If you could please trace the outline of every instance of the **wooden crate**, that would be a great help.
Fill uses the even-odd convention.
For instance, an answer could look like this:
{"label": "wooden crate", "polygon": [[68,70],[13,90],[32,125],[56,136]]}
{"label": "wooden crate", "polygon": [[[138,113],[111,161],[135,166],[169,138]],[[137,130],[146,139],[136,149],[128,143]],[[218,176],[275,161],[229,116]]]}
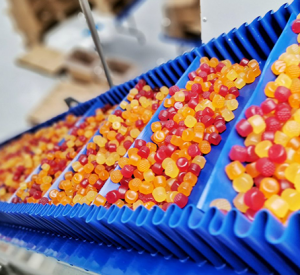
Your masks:
{"label": "wooden crate", "polygon": [[[46,32],[60,22],[71,15],[75,13],[80,11],[80,6],[78,0],[9,0],[9,12],[15,23],[15,29],[23,34],[25,44],[28,46],[32,46],[41,43]],[[93,4],[95,0],[89,0]]]}
{"label": "wooden crate", "polygon": [[170,20],[170,24],[164,27],[164,31],[167,36],[175,38],[185,39],[189,40],[190,39],[200,39],[201,31],[200,8],[199,0],[184,0],[186,1],[178,0],[167,0],[164,9],[164,16]]}
{"label": "wooden crate", "polygon": [[106,13],[114,15],[119,15],[125,9],[133,2],[136,0],[94,0],[96,8],[103,13]]}
{"label": "wooden crate", "polygon": [[80,102],[83,102],[93,98],[108,90],[109,88],[107,84],[85,83],[71,80],[67,80],[56,85],[40,103],[34,108],[30,112],[27,117],[28,122],[32,125],[39,124],[55,116],[68,110],[68,107],[64,101],[65,98],[71,97],[75,99]]}
{"label": "wooden crate", "polygon": [[[73,79],[81,81],[90,82],[106,83],[107,82],[105,74],[99,57],[97,53],[93,51],[85,49],[80,48],[76,48],[70,53],[66,59],[65,67],[67,71]],[[132,63],[126,60],[118,58],[106,58],[107,64],[110,70],[111,76],[114,84],[119,84],[123,83],[128,80],[134,78],[138,74],[138,70],[136,66]]]}
{"label": "wooden crate", "polygon": [[78,0],[51,0],[51,4],[53,8],[54,9],[58,20],[63,20],[69,16],[75,13],[80,11],[80,5]]}
{"label": "wooden crate", "polygon": [[60,73],[64,69],[65,63],[65,55],[61,52],[43,45],[37,45],[30,48],[30,50],[21,56],[17,58],[17,63],[27,68],[32,69],[39,72],[39,73],[43,73],[51,75],[55,75]]}

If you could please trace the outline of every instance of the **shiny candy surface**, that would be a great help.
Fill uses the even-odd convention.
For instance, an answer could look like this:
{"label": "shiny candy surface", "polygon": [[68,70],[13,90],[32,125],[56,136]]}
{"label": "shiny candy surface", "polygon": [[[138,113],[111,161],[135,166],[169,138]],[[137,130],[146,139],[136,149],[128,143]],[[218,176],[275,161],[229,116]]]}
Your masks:
{"label": "shiny candy surface", "polygon": [[[92,136],[98,129],[101,124],[108,116],[112,110],[109,106],[102,108],[96,109],[94,115],[87,117],[78,127],[73,127],[61,145],[54,149],[48,151],[46,156],[42,160],[41,171],[37,174],[32,176],[31,181],[26,183],[24,190],[18,190],[17,196],[25,202],[38,202],[40,198],[37,193],[40,192],[43,197],[47,191],[68,165],[77,155]],[[89,204],[95,197],[95,193],[91,193],[90,191],[96,192],[99,185],[97,182],[99,175],[91,173],[95,170],[95,166],[90,161],[91,157],[95,151],[97,145],[93,143],[87,143],[87,153],[79,156],[78,161],[75,161],[72,166],[74,172],[65,172],[64,179],[59,184],[59,189],[60,195],[54,198],[50,197],[51,203],[56,204],[62,203],[63,204],[85,203]],[[96,171],[100,171],[100,167],[96,167]],[[23,199],[25,193],[27,195],[26,200]],[[72,196],[76,197],[74,201]]]}
{"label": "shiny candy surface", "polygon": [[[290,214],[300,209],[300,142],[300,115],[299,105],[300,101],[300,83],[299,79],[300,73],[300,59],[299,57],[300,49],[299,45],[295,44],[288,47],[285,52],[272,65],[271,70],[276,76],[275,81],[267,84],[264,90],[265,94],[268,98],[258,106],[252,106],[247,109],[245,114],[246,118],[237,123],[236,130],[241,137],[245,138],[245,147],[241,146],[233,146],[229,155],[232,162],[225,167],[226,174],[232,181],[232,186],[239,193],[234,200],[235,207],[245,214],[252,221],[256,212],[263,208],[270,210],[273,214],[283,222],[287,220]],[[292,25],[292,30],[298,34],[300,31],[300,22],[297,18]],[[243,155],[245,150],[250,154],[246,157]]]}
{"label": "shiny candy surface", "polygon": [[[257,76],[260,71],[257,61],[250,62],[245,59],[241,64],[232,64],[227,60],[219,62],[216,58],[212,59],[201,58],[199,68],[194,72],[189,74],[190,79],[182,89],[176,86],[170,87],[170,97],[164,101],[164,108],[158,112],[158,121],[153,122],[150,126],[152,131],[151,141],[141,147],[135,141],[133,151],[131,148],[125,163],[130,163],[133,171],[125,174],[124,165],[121,170],[123,177],[130,180],[128,189],[138,193],[138,199],[134,205],[144,205],[148,210],[155,204],[165,210],[172,202],[183,208],[188,202],[188,198],[201,175],[201,170],[205,168],[205,155],[210,153],[214,146],[218,146],[222,140],[221,133],[226,130],[226,122],[230,121],[235,118],[233,111],[238,108],[237,98],[240,94],[239,89],[255,80],[255,69]],[[253,180],[246,175],[245,183],[242,176],[237,186],[245,191],[250,188]],[[237,164],[232,174],[238,177],[244,173]],[[215,74],[215,67],[220,69],[219,73]],[[243,158],[246,158],[247,151],[243,151]],[[252,132],[252,127],[249,122],[247,126]],[[214,69],[214,73],[209,72]]]}
{"label": "shiny candy surface", "polygon": [[[110,177],[112,182],[118,184],[124,179],[130,178],[135,170],[134,165],[139,166],[135,175],[144,177],[148,179],[151,175],[147,173],[152,163],[148,159],[141,160],[141,158],[149,155],[150,151],[143,140],[136,140],[142,130],[147,124],[156,110],[155,105],[159,106],[170,90],[166,87],[151,89],[144,80],[140,80],[134,88],[130,90],[126,101],[120,102],[120,109],[106,115],[99,128],[100,135],[95,135],[92,140],[87,146],[87,152],[79,157],[79,161],[74,162],[72,166],[74,174],[71,180],[72,189],[67,192],[61,182],[58,187],[73,201],[69,204],[82,203],[91,204],[95,199],[95,204],[100,205],[108,205],[115,203],[120,207],[126,203],[131,204],[135,202],[135,197],[133,192],[124,193],[121,189],[121,196],[116,196],[115,192],[109,193],[108,197],[105,202],[100,195],[96,196],[90,191],[98,193],[102,188],[107,179]],[[158,140],[165,136],[164,131],[157,135]],[[137,147],[129,149],[135,140]],[[129,159],[123,158],[128,150]],[[129,186],[136,186],[136,182],[132,183],[128,182]],[[114,170],[119,163],[121,170]],[[133,191],[138,191],[138,186],[133,188]],[[53,201],[54,204],[59,204],[59,201]],[[76,195],[82,195],[81,199]]]}
{"label": "shiny candy surface", "polygon": [[[21,195],[17,201],[20,202],[30,195],[28,192],[21,192],[26,189],[25,187],[25,180],[41,162],[43,159],[48,158],[53,159],[53,151],[57,149],[59,141],[68,135],[68,131],[74,126],[78,118],[73,115],[68,115],[65,119],[53,124],[53,125],[40,129],[33,133],[27,133],[3,146],[0,150],[0,179],[1,183],[0,192],[0,201],[7,201],[20,186],[22,187],[19,193]],[[44,170],[50,169],[48,165],[44,166]]]}

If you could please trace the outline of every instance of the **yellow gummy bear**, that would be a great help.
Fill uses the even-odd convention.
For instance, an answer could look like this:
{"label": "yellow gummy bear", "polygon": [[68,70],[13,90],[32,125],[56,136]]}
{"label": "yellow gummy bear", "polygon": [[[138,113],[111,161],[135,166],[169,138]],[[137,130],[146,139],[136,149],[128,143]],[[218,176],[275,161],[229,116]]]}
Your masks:
{"label": "yellow gummy bear", "polygon": [[235,70],[231,69],[226,75],[226,76],[229,80],[234,81],[238,76],[237,72]]}
{"label": "yellow gummy bear", "polygon": [[251,188],[253,185],[253,179],[249,174],[243,173],[242,175],[237,178],[236,177],[233,181],[233,187],[235,191],[244,193],[251,189]]}
{"label": "yellow gummy bear", "polygon": [[283,86],[287,88],[290,88],[292,84],[292,80],[288,75],[284,74],[281,74],[276,78],[275,83],[279,85],[279,86]]}
{"label": "yellow gummy bear", "polygon": [[300,193],[294,189],[288,188],[284,190],[283,191],[281,194],[282,199],[284,199],[287,203],[289,205],[289,209],[292,211],[298,211],[300,208]]}
{"label": "yellow gummy bear", "polygon": [[287,121],[284,125],[282,129],[283,133],[284,133],[291,138],[296,137],[298,137],[300,134],[300,123],[296,121]]}
{"label": "yellow gummy bear", "polygon": [[285,217],[288,212],[289,208],[289,206],[287,202],[283,199],[277,195],[272,195],[265,203],[265,207],[268,209],[275,215],[279,218],[281,218]]}
{"label": "yellow gummy bear", "polygon": [[253,132],[256,134],[259,134],[266,130],[266,124],[263,118],[259,115],[255,115],[249,118],[248,117],[248,122],[250,123],[253,128]]}
{"label": "yellow gummy bear", "polygon": [[196,118],[192,117],[194,116],[189,115],[185,118],[184,122],[187,127],[192,128],[196,125],[197,121]]}
{"label": "yellow gummy bear", "polygon": [[265,141],[261,141],[257,144],[256,144],[255,148],[255,152],[260,158],[267,157],[268,157],[268,153],[269,149],[273,144],[272,142],[268,140],[263,140]]}

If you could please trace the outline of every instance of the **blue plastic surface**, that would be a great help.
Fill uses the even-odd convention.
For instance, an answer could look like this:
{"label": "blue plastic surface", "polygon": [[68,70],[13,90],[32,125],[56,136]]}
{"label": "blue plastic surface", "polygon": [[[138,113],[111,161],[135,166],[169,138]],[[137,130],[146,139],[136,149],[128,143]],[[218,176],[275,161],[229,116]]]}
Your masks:
{"label": "blue plastic surface", "polygon": [[[152,274],[184,274],[188,275],[199,274],[226,274],[231,275],[236,274],[233,270],[227,267],[218,270],[208,264],[200,266],[196,265],[191,261],[179,261],[173,258],[167,260],[159,255],[151,255],[147,253],[140,253],[133,251],[129,251],[122,249],[117,249],[103,245],[99,245],[95,243],[83,242],[68,238],[59,237],[52,234],[43,234],[39,232],[28,230],[21,232],[15,228],[0,226],[1,235],[0,239],[14,244],[58,259],[65,262],[93,272],[105,275],[118,274],[130,275],[135,274],[151,275]],[[249,272],[246,274],[255,274]]]}
{"label": "blue plastic surface", "polygon": [[229,154],[233,145],[244,145],[244,138],[238,135],[235,129],[237,123],[243,118],[245,118],[244,114],[247,108],[252,105],[260,105],[267,97],[265,96],[264,89],[267,83],[276,79],[276,77],[271,70],[271,65],[278,59],[281,54],[285,52],[287,47],[292,44],[297,44],[297,36],[291,29],[291,23],[296,17],[296,15],[291,15],[290,19],[268,58],[257,86],[252,96],[245,106],[239,117],[234,120],[232,130],[233,129],[227,137],[226,142],[216,164],[211,167],[211,175],[205,187],[202,195],[197,205],[199,209],[207,210],[211,201],[218,198],[225,198],[232,202],[237,193],[232,187],[232,181],[227,176],[225,172],[225,166],[230,163]]}
{"label": "blue plastic surface", "polygon": [[[234,210],[225,215],[213,208],[204,213],[191,204],[183,210],[175,206],[170,207],[165,213],[156,207],[149,211],[141,206],[135,212],[125,207],[119,209],[113,206],[109,209],[77,205],[72,208],[60,206],[48,206],[28,204],[19,205],[0,203],[0,239],[36,251],[82,268],[103,274],[202,274],[233,274],[237,272],[267,274],[300,274],[299,252],[299,230],[300,220],[298,212],[292,215],[286,228],[279,223],[268,211],[261,211],[252,224],[242,214]],[[142,77],[152,86],[173,86],[197,55],[237,61],[242,55],[250,59],[254,58],[263,63],[272,49],[291,13],[299,11],[299,0],[290,5],[284,5],[276,13],[270,12],[265,16],[217,38],[191,52],[166,63],[122,85],[115,87],[106,93],[98,97],[102,103],[117,104]],[[255,39],[259,33],[261,36],[257,43]]]}
{"label": "blue plastic surface", "polygon": [[[140,269],[143,264],[150,274],[160,268],[156,261],[161,261],[167,266],[169,261],[177,266],[183,264],[187,270],[187,274],[198,271],[226,274],[231,274],[229,269],[250,274],[254,271],[260,274],[300,274],[300,265],[297,256],[299,252],[299,213],[294,213],[291,217],[290,222],[286,228],[281,224],[267,211],[261,211],[253,223],[249,222],[240,212],[233,210],[226,215],[214,208],[209,209],[205,214],[191,204],[183,210],[174,205],[165,212],[155,206],[150,212],[141,206],[135,212],[124,206],[120,211],[115,206],[108,210],[102,207],[89,207],[85,205],[75,205],[74,207],[50,206],[45,207],[41,205],[10,205],[4,208],[0,203],[2,210],[0,217],[0,239],[40,252],[71,264],[73,259],[83,258],[86,270],[96,271],[86,255],[97,252],[99,256],[104,255],[111,260],[112,254],[127,266],[135,255],[142,255],[147,263],[143,261],[141,266],[135,266],[136,271],[142,274]],[[13,236],[6,234],[14,230]],[[127,254],[132,256],[121,260]],[[27,232],[34,234],[28,238]],[[82,267],[80,260],[76,265]],[[88,246],[90,250],[82,250]],[[210,268],[215,265],[215,269]]]}

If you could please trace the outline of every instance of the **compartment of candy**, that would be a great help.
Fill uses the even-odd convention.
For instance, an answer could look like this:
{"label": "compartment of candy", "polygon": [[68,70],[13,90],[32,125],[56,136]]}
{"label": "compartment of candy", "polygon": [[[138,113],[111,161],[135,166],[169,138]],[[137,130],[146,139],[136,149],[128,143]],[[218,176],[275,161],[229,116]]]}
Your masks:
{"label": "compartment of candy", "polygon": [[[139,127],[141,130],[150,119],[152,115],[158,107],[160,102],[168,94],[168,90],[165,86],[161,90],[156,88],[152,91],[149,85],[145,85],[145,80],[139,80],[135,87],[137,88],[131,90],[130,94],[124,99],[116,109],[114,113],[118,115],[111,115],[112,119],[120,117],[124,108],[125,110],[129,102],[127,99],[129,96],[133,106],[134,107],[144,108],[144,112],[140,113],[141,119],[137,119],[138,115],[133,113],[137,124],[131,126],[131,123],[122,125],[119,121],[114,121],[115,130],[119,130],[118,136],[124,137],[121,139],[115,139],[115,132],[113,136],[109,137],[106,136],[106,132],[100,132],[105,128],[103,127],[94,137],[87,146],[93,146],[93,150],[96,154],[102,148],[106,152],[110,150],[116,153],[116,146],[109,146],[114,148],[104,148],[108,140],[110,140],[111,145],[115,145],[112,140],[114,139],[117,143],[122,142],[127,131],[130,127],[130,134],[124,142],[125,146],[119,146],[118,154],[125,154],[127,148],[131,145],[133,140],[140,132]],[[101,174],[100,179],[97,173],[92,175],[91,180],[92,184],[85,178],[83,182],[79,193],[77,194],[78,190],[73,191],[75,203],[79,202],[78,198],[82,198],[81,191],[84,191],[89,184],[90,186],[96,184],[97,187],[101,188],[108,176],[108,171],[110,171],[116,160],[111,157],[106,161],[103,154],[101,154],[98,161],[101,165],[97,167],[97,160],[93,154],[86,156],[87,151],[81,152],[80,157],[76,158],[77,163],[74,164],[74,167],[78,166],[80,162],[87,164],[87,172],[93,164],[95,169]],[[60,194],[59,199],[63,199],[60,196],[65,193],[59,187],[61,180],[65,183],[71,179],[73,180],[71,171],[75,172],[71,167],[67,169],[68,173],[66,175],[68,179],[61,177],[57,183],[53,185],[47,194],[54,198],[60,189]],[[90,204],[90,200],[83,199],[82,203]],[[91,188],[91,194],[96,191],[100,191],[96,188]],[[142,89],[141,94],[137,97],[138,90]],[[103,170],[104,166],[101,164],[105,164],[108,168]],[[74,176],[80,176],[80,173],[75,173]],[[63,203],[69,200],[65,197]],[[108,97],[111,91],[107,93],[106,97]],[[157,95],[158,99],[153,100]],[[110,124],[110,121],[105,122]],[[84,163],[89,160],[89,163]],[[75,185],[77,180],[75,178]],[[56,189],[55,192],[51,190]],[[104,133],[104,139],[102,136]],[[72,163],[73,166],[74,161]]]}
{"label": "compartment of candy", "polygon": [[[72,131],[75,132],[77,128],[83,127],[82,125],[88,117],[96,115],[95,114],[96,110],[100,108],[104,110],[109,109],[114,110],[116,107],[109,104],[103,104],[100,100],[96,100],[98,101],[88,109],[84,114],[84,115],[79,118],[72,129],[70,130],[68,134],[71,134]],[[58,144],[60,146],[66,141],[64,137]]]}
{"label": "compartment of candy", "polygon": [[[41,166],[40,162],[42,158],[45,158],[46,154],[46,150],[50,151],[50,149],[55,147],[60,146],[65,142],[65,137],[69,135],[83,123],[86,118],[87,117],[93,114],[94,114],[95,110],[98,108],[104,107],[103,103],[97,99],[93,100],[94,104],[86,104],[84,103],[82,107],[75,107],[75,109],[80,109],[76,111],[76,113],[81,116],[79,117],[74,125],[70,125],[72,126],[67,133],[60,138],[60,140],[57,139],[56,143],[47,144],[47,148],[44,148],[44,150],[43,154],[39,156],[38,160],[36,162],[35,169],[26,178],[23,182],[27,183],[31,181],[32,176],[39,173],[41,170]],[[13,198],[16,203],[16,194],[18,190],[16,190],[12,196],[10,198],[8,202],[12,202]],[[58,137],[60,137],[59,134]]]}
{"label": "compartment of candy", "polygon": [[[283,58],[278,63],[278,59],[286,50],[290,46],[289,52],[293,49],[292,44],[297,44],[297,36],[292,30],[291,25],[297,16],[292,14],[285,28],[273,49],[266,63],[259,83],[253,95],[234,125],[234,130],[230,134],[210,179],[205,189],[204,195],[198,203],[198,207],[207,211],[210,202],[216,199],[223,198],[234,204],[240,211],[245,212],[251,221],[258,210],[263,207],[267,196],[269,203],[267,207],[272,211],[277,214],[279,213],[272,208],[272,202],[281,202],[284,209],[283,214],[289,207],[286,201],[275,195],[281,190],[288,189],[284,192],[287,200],[289,196],[297,198],[297,193],[294,189],[293,179],[288,177],[288,181],[284,176],[286,167],[292,166],[290,161],[286,161],[291,164],[280,164],[287,156],[283,147],[288,146],[286,150],[293,151],[296,147],[287,144],[289,139],[281,139],[287,135],[283,132],[279,131],[285,122],[277,119],[281,112],[269,113],[268,129],[271,129],[270,121],[277,130],[277,132],[270,130],[264,134],[264,137],[251,133],[257,126],[265,128],[266,124],[260,124],[265,120],[260,120],[261,116],[256,112],[261,112],[262,108],[266,112],[271,103],[273,110],[279,104],[275,101],[264,101],[268,98],[265,94],[274,99],[279,100],[277,97],[282,91],[276,90],[280,83],[282,83],[282,79],[290,79],[286,74],[277,77],[272,71],[276,70],[274,62],[277,61],[276,68],[280,64],[279,70],[285,71],[285,62]],[[241,180],[245,179],[242,184],[240,180],[234,180],[234,184],[228,177],[227,174],[233,179],[231,174],[234,167],[242,171]],[[265,162],[270,162],[269,169],[272,174],[265,175]],[[244,196],[245,192],[249,198],[247,202],[251,207],[249,208],[244,202]],[[284,92],[280,104],[286,104],[287,99]],[[269,152],[269,148],[275,149],[275,159]],[[260,122],[256,125],[249,124],[255,119]],[[272,171],[274,164],[274,160],[276,164],[275,177]],[[290,113],[291,106],[287,109],[286,116]],[[297,122],[292,129],[297,132]],[[285,72],[290,75],[291,67]],[[295,164],[295,172],[300,168]],[[287,92],[290,90],[286,87],[282,89]],[[221,177],[223,185],[218,184]],[[254,178],[254,184],[257,188],[253,187],[253,180],[251,174]],[[277,216],[285,221],[287,217],[281,217]],[[273,162],[269,161],[268,157],[273,158]],[[298,94],[293,92],[291,98]],[[244,161],[241,157],[245,156],[248,156]],[[231,162],[229,155],[235,161]],[[245,152],[245,145],[249,146]],[[297,65],[295,70],[291,72],[297,72]],[[246,172],[244,167],[247,162]],[[267,187],[271,192],[266,192]],[[255,198],[255,204],[251,197]],[[294,120],[289,120],[288,123],[292,122]],[[278,145],[273,146],[273,142]],[[260,157],[260,162],[256,162]],[[276,92],[276,98],[274,95],[275,90]],[[257,166],[255,164],[262,162]],[[247,137],[246,140],[242,136]]]}
{"label": "compartment of candy", "polygon": [[[96,199],[102,202],[100,203],[105,203],[105,199],[102,197],[105,196],[110,191],[118,189],[118,185],[112,182],[110,177],[98,194],[102,196],[100,196]],[[190,71],[189,68],[196,68],[199,62],[199,58],[197,57],[196,57],[189,67],[184,73],[181,77],[179,81],[181,84],[181,80],[188,80],[188,75]],[[150,141],[150,136],[145,134],[144,134],[148,127],[146,126],[136,139],[139,140],[143,139],[147,141]],[[128,157],[128,150],[134,148],[134,143],[132,143],[128,149],[123,157],[126,158]],[[162,108],[163,108],[162,103],[157,110],[158,113]],[[119,170],[122,168],[118,165],[115,170]],[[153,120],[154,115],[149,122],[148,125],[150,125],[150,122],[153,121]],[[169,92],[167,95],[166,93],[166,98],[170,97]],[[115,110],[120,110],[122,109],[120,106]]]}
{"label": "compartment of candy", "polygon": [[[18,188],[20,183],[24,181],[34,172],[33,169],[37,169],[44,151],[47,150],[47,147],[51,147],[65,136],[67,131],[74,126],[74,123],[79,121],[86,111],[90,109],[100,99],[96,98],[69,109],[70,110],[28,130],[4,142],[0,146],[1,156],[0,158],[6,167],[9,167],[8,176],[4,169],[0,169],[0,177],[3,184],[0,188],[0,194],[1,192],[0,200],[7,200],[11,201],[12,197],[14,197],[14,193]],[[5,150],[10,151],[9,161],[5,156]],[[47,141],[47,146],[45,145],[45,141]],[[66,126],[62,127],[64,123]],[[12,145],[15,149],[11,148]]]}
{"label": "compartment of candy", "polygon": [[[155,69],[143,74],[135,79],[124,84],[113,88],[109,91],[99,96],[100,100],[103,102],[112,104],[116,102],[116,100],[120,101],[122,95],[126,95],[130,89],[135,88],[133,87],[139,83],[144,83],[142,79],[146,79],[152,88],[158,85],[162,86],[174,84],[178,79],[178,75],[182,74],[196,54],[194,52],[190,52],[178,57],[174,60],[166,63]],[[128,103],[127,96],[124,98],[127,100],[123,100],[123,109]],[[115,111],[119,113],[122,109],[119,105]],[[100,134],[98,137],[98,142],[102,142],[100,137]],[[160,93],[164,97],[166,94]],[[128,145],[130,146],[132,142]]]}
{"label": "compartment of candy", "polygon": [[47,150],[55,145],[58,141],[62,139],[73,126],[78,119],[75,115],[67,115],[65,119],[61,119],[54,123],[49,123],[49,125],[40,129],[33,133],[27,133],[16,139],[4,145],[0,150],[0,182],[2,183],[0,189],[0,200],[5,201],[9,200],[19,186],[32,172],[39,164],[41,160],[45,155]]}
{"label": "compartment of candy", "polygon": [[[101,195],[102,196],[98,196],[97,200],[101,201],[103,204],[103,196],[105,196],[109,191],[116,190],[117,187],[118,189],[118,185],[114,184],[111,180],[111,178],[109,178],[107,182],[106,182],[101,190],[100,189],[99,195]],[[146,130],[147,126],[146,126],[136,139],[139,140],[145,138],[145,136],[145,134],[143,134]],[[188,79],[189,69],[187,69],[181,77],[179,81],[182,79]],[[199,62],[199,58],[195,58],[195,59],[192,63],[189,68],[191,67],[195,67]],[[128,149],[123,157],[126,158],[128,157],[128,150],[131,150],[129,149],[134,148],[134,143],[133,143],[126,149]],[[170,97],[169,93],[164,92],[166,93],[163,95],[166,96],[166,98],[169,98]],[[116,166],[116,171],[121,169],[120,166]],[[119,105],[118,108],[115,110],[122,110],[122,109]],[[161,110],[162,106],[162,104],[158,109],[157,111]],[[159,97],[163,100],[163,96]],[[151,122],[153,118],[150,119]],[[149,139],[149,136],[146,138]],[[127,98],[126,101],[127,102],[128,102]],[[150,122],[147,124],[149,125]],[[124,99],[123,103],[125,101]]]}
{"label": "compartment of candy", "polygon": [[[69,197],[73,195],[74,190],[73,189],[72,182],[79,183],[84,179],[78,177],[74,171],[77,171],[76,165],[79,161],[86,162],[87,158],[87,151],[95,148],[90,148],[89,144],[92,142],[94,137],[101,135],[98,130],[89,140],[88,142],[68,165],[61,175],[57,178],[50,188],[47,191],[44,195],[45,199],[44,199],[47,204],[50,200],[52,204],[58,205],[58,203],[65,205],[67,204],[71,204],[73,205],[72,201]],[[97,189],[97,186],[100,189],[103,184],[99,178],[94,182],[93,187]],[[85,201],[88,203],[89,200]],[[88,185],[90,183],[87,181]],[[89,190],[93,191],[94,189]]]}
{"label": "compartment of candy", "polygon": [[[46,155],[42,158],[41,163],[36,172],[38,173],[32,175],[26,182],[22,183],[16,193],[16,197],[11,200],[14,203],[19,203],[24,201],[25,203],[38,202],[59,176],[68,165],[68,164],[82,149],[87,142],[94,134],[103,120],[113,111],[113,109],[103,105],[99,100],[87,113],[81,121],[81,123],[73,127],[62,143],[56,144],[51,148],[46,151]],[[46,199],[42,199],[40,203],[47,203]]]}
{"label": "compartment of candy", "polygon": [[[238,104],[242,104],[239,109],[234,112],[238,115],[249,98],[257,83],[255,79],[260,73],[257,62],[253,60],[247,65],[248,61],[243,59],[240,66],[236,65],[231,66],[230,61],[219,62],[214,57],[210,60],[201,57],[202,63],[200,67],[200,58],[196,58],[189,68],[179,81],[176,86],[169,88],[173,98],[168,96],[164,102],[167,107],[161,106],[133,145],[128,151],[129,159],[127,153],[119,162],[120,166],[110,174],[110,178],[105,184],[94,202],[97,205],[105,205],[106,201],[110,204],[124,205],[124,200],[134,209],[144,201],[147,208],[151,208],[155,204],[156,192],[162,192],[165,198],[156,202],[164,202],[166,207],[175,200],[176,194],[181,207],[185,206],[192,189],[197,191],[193,191],[191,197],[192,202],[195,203],[195,198],[199,197],[202,188],[193,188],[197,181],[197,177],[207,161],[200,155],[210,153],[211,148],[210,144],[217,145],[212,154],[208,154],[208,165],[213,166],[224,143],[219,144],[221,140],[220,133],[226,130],[224,116],[227,122],[234,118],[232,110],[237,109]],[[171,134],[171,139],[163,145],[164,139],[169,133],[164,134],[160,120],[169,123],[170,127],[163,130],[171,132],[180,121],[174,122],[175,113],[183,108],[184,96],[190,96],[189,91],[196,97],[188,99],[189,106],[185,109],[189,111],[181,121],[182,132],[179,136]],[[210,133],[211,137],[203,141],[204,131],[198,139],[191,138],[191,133],[187,129],[190,120],[194,125],[191,129],[197,124],[201,129],[208,127],[216,129]],[[220,84],[216,93],[211,89],[209,93],[210,86],[214,87],[206,78],[214,77],[204,71],[215,68],[221,75],[228,76],[225,81],[230,89],[217,78],[214,83]],[[219,110],[215,104],[222,104],[219,108],[223,108],[217,115],[221,119],[214,124],[214,118],[208,116],[215,109]],[[170,155],[157,149],[153,141],[160,145],[173,150]],[[172,162],[176,176],[166,168],[165,160]],[[176,138],[184,142],[187,146],[178,151]],[[233,75],[237,67],[249,85],[237,74]],[[217,99],[210,101],[209,97],[212,92],[216,94]],[[168,111],[171,107],[174,112],[172,118],[168,118]],[[172,160],[171,155],[175,150],[178,154],[175,161]],[[201,173],[200,178],[207,180],[208,175]],[[166,197],[164,188],[168,189],[170,197]],[[159,142],[154,138],[161,136],[165,137]],[[186,93],[178,90],[187,87]],[[185,186],[187,181],[191,181],[191,186]],[[196,119],[194,108],[198,108]],[[124,196],[133,195],[132,200]],[[183,97],[177,101],[173,99],[181,96]],[[181,135],[185,135],[186,140],[181,139]],[[242,89],[240,94],[236,86]],[[199,94],[204,97],[199,101]],[[182,166],[180,172],[177,165]],[[190,155],[187,149],[190,145]],[[196,76],[196,72],[203,77]],[[227,124],[231,127],[232,121]],[[203,123],[199,123],[203,117]],[[225,107],[225,96],[227,107]],[[195,162],[191,162],[192,157]],[[204,110],[208,112],[204,114]],[[222,136],[226,135],[226,131]]]}
{"label": "compartment of candy", "polygon": [[68,169],[68,173],[61,177],[48,193],[50,197],[56,204],[62,200],[61,195],[67,195],[62,202],[64,205],[67,202],[72,205],[78,203],[82,203],[90,204],[98,193],[109,176],[110,171],[114,170],[119,158],[124,155],[133,142],[148,122],[168,93],[168,88],[164,86],[161,88],[155,88],[151,89],[149,85],[146,85],[145,80],[139,80],[135,86],[123,100],[113,114],[109,116],[100,129],[94,136],[87,145],[87,150],[81,152]]}

